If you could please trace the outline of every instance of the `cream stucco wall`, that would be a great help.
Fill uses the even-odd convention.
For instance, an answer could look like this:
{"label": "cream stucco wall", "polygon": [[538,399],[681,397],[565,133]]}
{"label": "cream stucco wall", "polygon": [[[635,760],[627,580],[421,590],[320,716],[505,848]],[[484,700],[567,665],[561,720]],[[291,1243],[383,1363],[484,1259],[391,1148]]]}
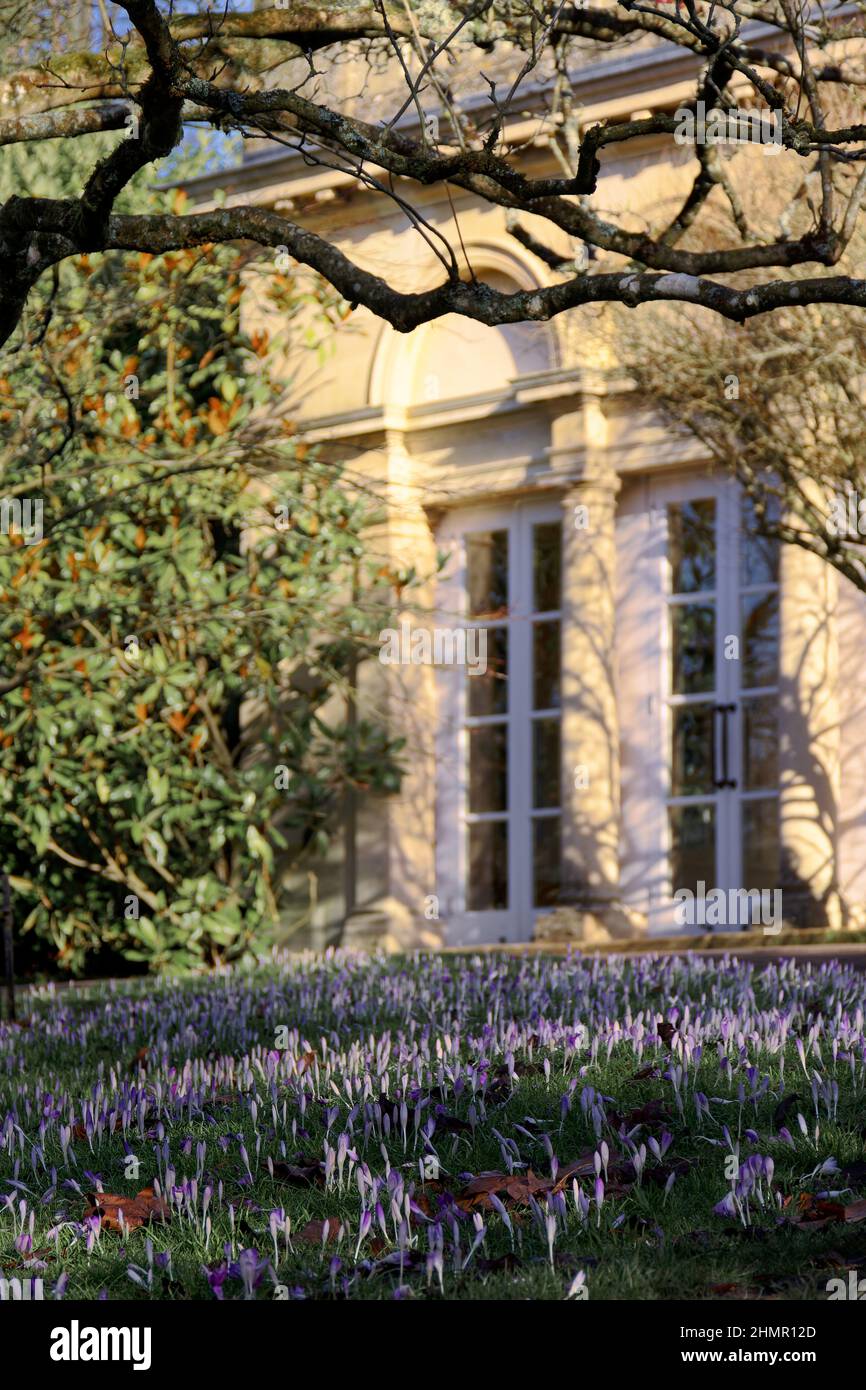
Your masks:
{"label": "cream stucco wall", "polygon": [[[361,308],[336,330],[327,357],[305,382],[298,417],[311,438],[351,452],[353,471],[381,493],[389,518],[375,542],[394,559],[432,575],[440,517],[457,508],[532,494],[561,498],[588,487],[606,518],[590,566],[572,546],[566,584],[572,597],[563,641],[577,645],[588,635],[579,617],[609,586],[616,602],[598,629],[604,650],[594,671],[616,746],[619,785],[602,787],[585,820],[604,846],[595,877],[633,911],[632,927],[651,919],[663,886],[658,867],[659,818],[664,814],[654,673],[661,659],[656,575],[662,560],[651,518],[650,479],[662,472],[702,465],[695,450],[605,377],[597,310],[577,311],[552,325],[491,329],[452,317],[402,336]],[[361,805],[357,837],[359,936],[381,932],[392,945],[436,944],[444,927],[424,914],[424,903],[435,894],[437,686],[429,669],[406,667],[393,674],[367,670],[361,692],[409,741],[408,775],[399,796]],[[866,600],[845,584],[832,606],[834,662],[809,668],[811,699],[795,740],[788,730],[791,824],[811,816],[808,764],[814,746],[838,748],[838,758],[813,819],[834,826],[831,846],[801,836],[796,853],[801,872],[837,884],[856,914],[866,899],[866,701],[859,676],[866,626]],[[374,198],[343,176],[314,171],[288,158],[257,164],[240,177],[235,195],[281,207],[333,240],[358,264],[401,288],[420,290],[441,280],[442,268],[426,241],[385,198]],[[509,235],[504,211],[452,189],[451,201],[435,188],[414,199],[427,220],[479,274],[499,287],[529,288],[552,278],[550,270]],[[696,171],[685,150],[674,150],[661,180],[657,144],[647,143],[624,158],[606,154],[596,206],[638,228],[663,208],[675,212]],[[783,634],[784,659],[799,680],[816,580],[800,555],[786,558],[787,626]],[[686,90],[681,78],[649,73],[630,95],[601,84],[595,105],[597,115],[621,115],[649,105],[672,105]],[[573,682],[563,761],[594,737]],[[337,929],[346,906],[333,865],[317,922],[324,934]],[[532,144],[528,137],[522,158],[533,172],[554,167],[543,139]],[[567,239],[536,219],[535,228],[553,250],[575,254]],[[436,588],[430,581],[412,598],[415,611],[435,613]],[[746,197],[757,204],[761,184],[745,176]],[[580,817],[567,808],[566,842]],[[586,846],[571,842],[575,860],[586,859]],[[592,566],[605,578],[593,597]]]}

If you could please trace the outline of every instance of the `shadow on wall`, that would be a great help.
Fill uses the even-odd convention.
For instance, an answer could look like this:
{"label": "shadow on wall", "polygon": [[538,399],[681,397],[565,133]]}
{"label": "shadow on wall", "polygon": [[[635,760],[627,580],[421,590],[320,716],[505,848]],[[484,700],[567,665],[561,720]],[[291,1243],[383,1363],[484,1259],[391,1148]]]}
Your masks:
{"label": "shadow on wall", "polygon": [[[837,601],[831,597],[834,576],[824,573],[807,609],[796,621],[802,648],[792,669],[781,673],[779,683],[780,880],[785,920],[802,928],[844,927],[849,912],[840,894],[838,868],[839,822],[839,750],[841,733],[837,701],[837,677],[835,655]],[[812,625],[806,636],[805,623]]]}

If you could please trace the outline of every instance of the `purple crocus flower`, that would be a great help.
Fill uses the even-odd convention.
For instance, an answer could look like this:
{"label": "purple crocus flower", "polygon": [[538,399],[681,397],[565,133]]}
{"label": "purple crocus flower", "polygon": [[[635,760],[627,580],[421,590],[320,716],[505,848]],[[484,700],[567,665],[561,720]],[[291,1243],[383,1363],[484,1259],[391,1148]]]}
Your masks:
{"label": "purple crocus flower", "polygon": [[738,1215],[736,1201],[733,1192],[728,1192],[722,1200],[713,1207],[714,1213],[724,1217],[735,1217]]}
{"label": "purple crocus flower", "polygon": [[229,1270],[227,1262],[223,1261],[217,1265],[203,1267],[202,1271],[205,1275],[211,1291],[219,1301],[223,1301],[223,1284],[228,1276]]}
{"label": "purple crocus flower", "polygon": [[243,1281],[245,1292],[245,1297],[251,1300],[254,1296],[254,1292],[260,1285],[269,1266],[266,1260],[260,1259],[258,1250],[254,1248],[248,1248],[241,1251],[236,1262],[230,1265],[229,1270],[230,1277],[238,1277]]}

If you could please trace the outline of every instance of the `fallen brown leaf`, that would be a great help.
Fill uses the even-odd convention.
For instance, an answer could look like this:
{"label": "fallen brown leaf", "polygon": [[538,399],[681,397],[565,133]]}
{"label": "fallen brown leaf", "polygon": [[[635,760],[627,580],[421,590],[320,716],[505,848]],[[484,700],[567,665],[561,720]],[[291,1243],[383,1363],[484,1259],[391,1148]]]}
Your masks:
{"label": "fallen brown leaf", "polygon": [[325,1236],[325,1227],[327,1223],[327,1237],[325,1243],[329,1244],[336,1241],[341,1222],[336,1216],[326,1220],[310,1220],[298,1234],[298,1239],[311,1244],[321,1245]]}
{"label": "fallen brown leaf", "polygon": [[804,1192],[798,1195],[797,1212],[790,1218],[792,1223],[812,1229],[819,1229],[831,1223],[853,1224],[866,1220],[866,1199],[861,1199],[847,1205],[839,1202],[819,1199],[812,1194]]}
{"label": "fallen brown leaf", "polygon": [[220,1093],[208,1099],[205,1103],[209,1105],[232,1106],[240,1102],[243,1099],[241,1093]]}
{"label": "fallen brown leaf", "polygon": [[462,1198],[479,1195],[485,1195],[491,1192],[498,1193],[505,1190],[513,1175],[498,1173],[488,1173],[477,1176],[464,1186],[461,1192]]}
{"label": "fallen brown leaf", "polygon": [[[595,1177],[595,1149],[589,1149],[574,1160],[558,1170],[556,1183],[553,1190],[558,1193],[571,1184],[573,1179],[583,1177]],[[620,1155],[613,1146],[609,1146],[608,1172],[618,1164]]]}
{"label": "fallen brown leaf", "polygon": [[[87,1140],[87,1135],[86,1126],[82,1123],[77,1123],[73,1128],[73,1137],[78,1140]],[[121,1129],[121,1124],[120,1117],[115,1115],[112,1124],[104,1127],[110,1132],[116,1132]]]}
{"label": "fallen brown leaf", "polygon": [[134,1198],[103,1193],[88,1193],[85,1198],[89,1206],[85,1216],[100,1215],[102,1229],[122,1233],[124,1229],[131,1230],[155,1220],[167,1222],[170,1214],[167,1204],[155,1195],[152,1186],[141,1190]]}
{"label": "fallen brown leaf", "polygon": [[642,1067],[632,1075],[632,1080],[639,1081],[654,1079],[659,1079],[661,1074],[658,1068],[654,1064],[649,1064]]}
{"label": "fallen brown leaf", "polygon": [[299,1155],[294,1162],[274,1161],[273,1166],[273,1175],[276,1180],[298,1186],[311,1185],[324,1186],[324,1175],[319,1161]]}

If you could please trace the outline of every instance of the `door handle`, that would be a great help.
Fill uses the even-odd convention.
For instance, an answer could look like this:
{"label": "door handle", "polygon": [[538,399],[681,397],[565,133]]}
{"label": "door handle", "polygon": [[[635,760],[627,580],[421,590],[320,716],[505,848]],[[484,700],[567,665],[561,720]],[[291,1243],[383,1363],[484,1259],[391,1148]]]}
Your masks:
{"label": "door handle", "polygon": [[[729,734],[728,715],[734,713],[736,709],[736,704],[717,704],[714,708],[713,743],[713,760],[714,778],[713,785],[719,789],[729,788],[734,789],[737,785],[736,779],[731,778],[729,767]],[[715,716],[721,716],[721,776],[717,775],[715,752]]]}

